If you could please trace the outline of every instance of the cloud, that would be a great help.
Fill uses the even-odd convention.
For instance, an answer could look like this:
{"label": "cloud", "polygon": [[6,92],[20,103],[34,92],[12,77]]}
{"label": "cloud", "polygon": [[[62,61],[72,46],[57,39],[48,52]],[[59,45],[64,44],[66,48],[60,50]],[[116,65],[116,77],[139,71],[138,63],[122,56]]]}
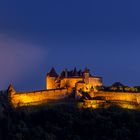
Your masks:
{"label": "cloud", "polygon": [[7,36],[3,35],[0,35],[0,89],[2,89],[7,88],[8,84],[15,81],[18,82],[20,81],[21,77],[23,77],[25,73],[26,74],[31,72],[32,68],[37,68],[46,55],[46,50],[41,46],[35,45],[31,43],[23,41],[23,40],[11,38]]}

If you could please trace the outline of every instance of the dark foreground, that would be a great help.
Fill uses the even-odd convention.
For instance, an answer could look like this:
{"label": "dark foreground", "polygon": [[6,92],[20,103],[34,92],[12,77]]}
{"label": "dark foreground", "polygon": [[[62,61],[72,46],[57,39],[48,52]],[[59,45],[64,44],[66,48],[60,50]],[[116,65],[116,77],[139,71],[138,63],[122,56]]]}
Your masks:
{"label": "dark foreground", "polygon": [[14,110],[9,108],[7,109],[1,108],[0,117],[0,140],[132,140],[136,140],[140,139],[140,111],[128,110],[122,109],[115,107],[111,107],[107,109],[99,109],[95,110],[85,109],[78,109],[69,105],[58,105],[58,106],[30,108],[26,109],[25,108]]}

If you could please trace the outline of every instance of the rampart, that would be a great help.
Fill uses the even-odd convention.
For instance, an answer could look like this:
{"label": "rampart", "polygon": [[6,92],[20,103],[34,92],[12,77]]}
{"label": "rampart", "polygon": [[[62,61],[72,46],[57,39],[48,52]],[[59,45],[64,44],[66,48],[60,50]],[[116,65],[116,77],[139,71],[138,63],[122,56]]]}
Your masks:
{"label": "rampart", "polygon": [[47,103],[47,102],[60,100],[66,98],[70,95],[72,91],[67,89],[56,89],[54,90],[45,90],[41,91],[29,92],[10,93],[9,99],[10,99],[11,104],[15,107],[29,106],[34,105],[38,105]]}
{"label": "rampart", "polygon": [[101,98],[99,97],[106,99],[104,100],[113,101],[124,101],[136,103],[140,104],[140,93],[136,93],[124,92],[106,92],[102,91],[96,92],[92,91],[91,93],[90,91],[90,95],[91,97],[95,97],[98,98],[96,97]]}
{"label": "rampart", "polygon": [[94,109],[96,108],[103,107],[105,108],[113,105],[118,106],[122,108],[133,109],[140,109],[140,93],[134,93],[118,92],[109,92],[103,91],[95,92],[93,91],[89,93],[92,98],[92,101],[91,99],[89,100],[85,100],[77,105],[80,107],[85,108],[94,108]]}
{"label": "rampart", "polygon": [[[30,106],[35,105],[39,105],[48,103],[51,101],[58,101],[66,98],[70,96],[72,92],[72,89],[62,89],[46,90],[30,92],[16,92],[16,91],[12,89],[10,93],[9,91],[9,97],[11,104],[15,107]],[[100,100],[102,101],[100,102],[109,101],[119,103],[126,102],[124,103],[131,104],[135,104],[140,105],[140,93],[136,93],[122,92],[113,92],[99,91],[97,92],[91,91],[89,94],[93,99],[94,100],[86,101],[88,105],[93,104],[91,105],[99,104],[94,102]]]}

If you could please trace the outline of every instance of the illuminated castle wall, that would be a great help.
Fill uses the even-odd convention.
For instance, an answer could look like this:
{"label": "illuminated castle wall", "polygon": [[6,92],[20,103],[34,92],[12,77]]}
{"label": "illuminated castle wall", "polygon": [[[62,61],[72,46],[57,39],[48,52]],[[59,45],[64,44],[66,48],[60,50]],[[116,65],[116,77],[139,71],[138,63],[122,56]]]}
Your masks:
{"label": "illuminated castle wall", "polygon": [[47,74],[46,79],[46,87],[47,91],[49,89],[66,88],[76,88],[77,90],[82,89],[84,91],[90,91],[90,89],[96,87],[96,86],[100,86],[104,85],[102,83],[102,78],[100,77],[92,76],[90,73],[89,69],[86,68],[84,71],[79,70],[78,72],[75,67],[75,69],[74,70],[70,71],[69,72],[66,68],[64,71],[62,71],[60,75],[57,74],[54,68],[52,68],[50,72]]}
{"label": "illuminated castle wall", "polygon": [[9,96],[10,101],[14,107],[23,106],[34,105],[47,103],[47,102],[51,101],[64,99],[71,95],[73,88],[79,88],[85,90],[90,90],[91,87],[97,86],[101,86],[102,84],[102,78],[98,77],[92,77],[88,69],[86,69],[82,72],[83,71],[77,71],[76,68],[72,71],[68,71],[66,70],[62,72],[60,76],[57,74],[54,68],[52,68],[50,72],[47,74],[46,79],[46,90],[37,91],[29,92],[16,92],[12,85],[8,88]]}
{"label": "illuminated castle wall", "polygon": [[70,89],[60,89],[50,90],[46,90],[30,92],[16,92],[14,88],[12,87],[14,86],[10,86],[8,90],[9,94],[9,99],[11,103],[14,107],[28,106],[35,105],[39,105],[47,103],[52,101],[56,101],[59,100],[64,99],[70,96],[72,92]]}
{"label": "illuminated castle wall", "polygon": [[91,97],[104,97],[104,100],[113,101],[124,101],[136,103],[140,104],[140,93],[136,93],[126,92],[108,92],[100,91],[96,92],[92,91],[89,93]]}
{"label": "illuminated castle wall", "polygon": [[112,105],[116,105],[122,108],[133,109],[140,109],[140,93],[123,92],[112,92],[100,91],[96,92],[92,91],[88,94],[91,94],[89,95],[95,99],[93,100],[86,100],[78,105],[80,106],[78,107],[91,108],[99,108],[100,106],[104,107],[108,107]]}

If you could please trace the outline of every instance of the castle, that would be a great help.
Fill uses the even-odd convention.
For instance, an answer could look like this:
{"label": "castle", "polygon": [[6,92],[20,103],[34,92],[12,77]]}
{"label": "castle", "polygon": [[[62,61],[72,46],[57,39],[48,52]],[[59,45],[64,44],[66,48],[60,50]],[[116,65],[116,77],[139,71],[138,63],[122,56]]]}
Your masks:
{"label": "castle", "polygon": [[91,108],[97,108],[99,104],[100,105],[111,103],[120,104],[118,105],[124,108],[129,108],[134,109],[139,106],[140,108],[140,93],[128,92],[104,91],[100,91],[96,90],[99,89],[96,87],[102,87],[103,85],[102,78],[100,77],[92,76],[89,69],[85,68],[83,71],[79,70],[77,72],[76,67],[75,69],[70,71],[66,69],[61,72],[59,76],[53,67],[48,74],[47,72],[46,79],[46,89],[44,90],[35,91],[27,92],[17,92],[12,85],[9,86],[8,91],[8,97],[9,101],[13,107],[20,107],[25,106],[40,105],[56,101],[61,101],[66,99],[70,99],[74,92],[74,97],[72,97],[75,101],[78,99],[84,98],[84,101],[81,103]]}
{"label": "castle", "polygon": [[79,70],[78,72],[76,68],[74,68],[74,70],[69,71],[66,69],[63,71],[62,71],[60,75],[57,74],[54,68],[53,67],[47,75],[46,78],[46,88],[47,90],[51,89],[68,88],[74,89],[75,87],[76,91],[80,90],[88,92],[92,89],[95,89],[93,88],[97,86],[101,86],[103,85],[102,80],[102,78],[100,77],[93,76],[90,74],[90,70],[86,68],[85,69],[84,71]]}
{"label": "castle", "polygon": [[[78,93],[78,91],[81,91],[90,92],[90,90],[95,90],[95,87],[103,85],[101,77],[97,77],[93,76],[90,74],[90,70],[86,68],[82,71],[81,70],[77,71],[75,67],[74,70],[69,71],[66,69],[63,71],[62,71],[60,75],[57,74],[54,68],[52,68],[48,74],[47,72],[46,81],[46,88],[47,89],[43,90],[28,92],[16,92],[16,91],[12,85],[10,85],[8,89],[9,97],[10,101],[14,107],[23,106],[36,105],[46,103],[52,101],[56,101],[64,99],[69,97],[72,93],[74,91]],[[81,97],[81,94],[77,95]],[[76,93],[75,96],[76,98]]]}

